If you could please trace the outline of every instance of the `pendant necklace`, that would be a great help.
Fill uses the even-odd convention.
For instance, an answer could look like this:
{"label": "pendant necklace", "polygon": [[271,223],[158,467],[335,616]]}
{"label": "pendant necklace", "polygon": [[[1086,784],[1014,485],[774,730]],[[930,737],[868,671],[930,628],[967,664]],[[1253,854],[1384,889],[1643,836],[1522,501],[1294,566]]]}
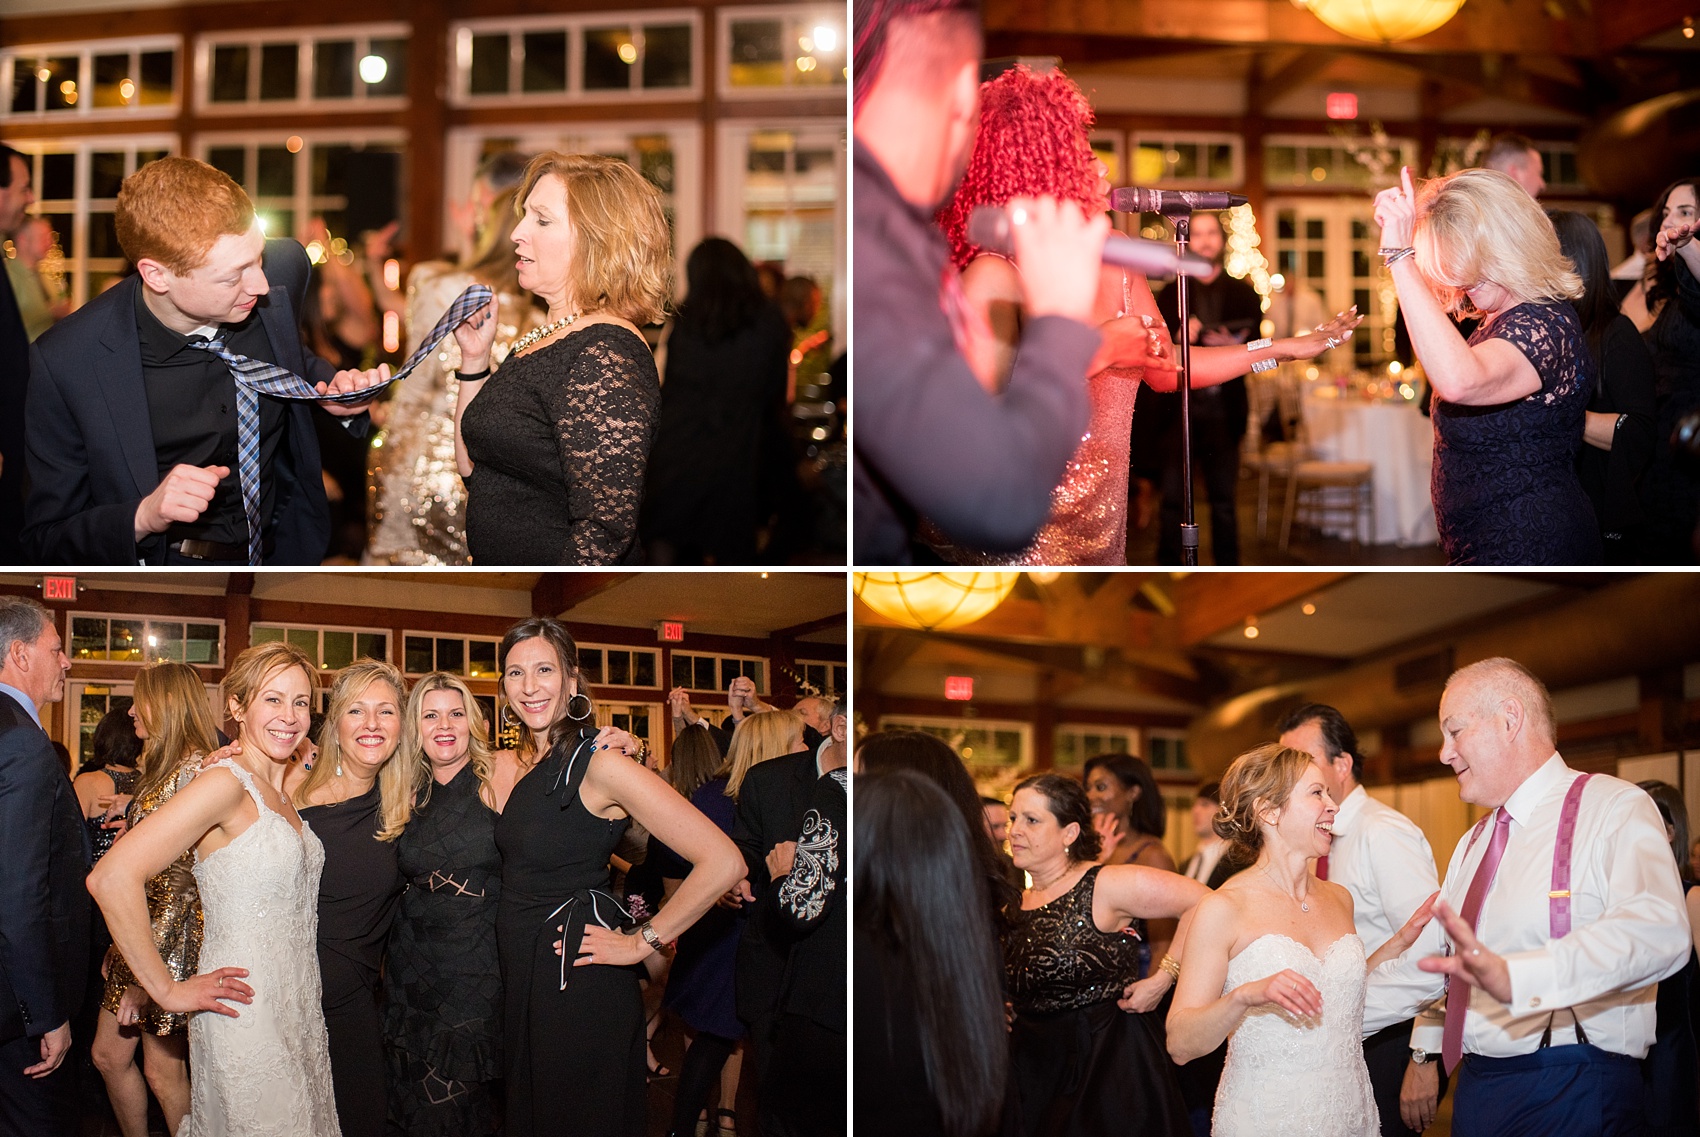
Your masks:
{"label": "pendant necklace", "polygon": [[1269,873],[1267,864],[1264,869],[1265,874],[1276,886],[1278,890],[1283,892],[1288,898],[1297,901],[1302,912],[1307,914],[1310,910],[1307,900],[1292,895],[1284,889],[1280,888],[1279,883],[1273,875]]}

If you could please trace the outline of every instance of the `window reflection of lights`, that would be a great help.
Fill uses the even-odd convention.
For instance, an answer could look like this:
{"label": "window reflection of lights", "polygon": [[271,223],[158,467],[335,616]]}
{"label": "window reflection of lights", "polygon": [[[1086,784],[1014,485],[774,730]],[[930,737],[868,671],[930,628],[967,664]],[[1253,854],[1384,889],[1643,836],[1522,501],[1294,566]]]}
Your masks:
{"label": "window reflection of lights", "polygon": [[361,80],[370,85],[374,85],[383,81],[387,74],[388,67],[387,62],[383,57],[373,54],[368,54],[360,60],[358,67]]}
{"label": "window reflection of lights", "polygon": [[837,46],[837,29],[831,26],[823,25],[815,27],[813,34],[816,49],[823,53],[831,53],[835,51]]}
{"label": "window reflection of lights", "polygon": [[817,65],[817,60],[812,56],[801,56],[796,61],[796,66],[800,72],[810,72],[816,69]]}
{"label": "window reflection of lights", "polygon": [[124,78],[119,85],[119,91],[122,101],[127,103],[135,96],[136,90],[135,84],[130,78]]}
{"label": "window reflection of lights", "polygon": [[798,38],[798,45],[800,50],[805,53],[812,53],[815,49],[815,43],[809,36],[805,35]]}
{"label": "window reflection of lights", "polygon": [[285,146],[289,153],[299,153],[302,149],[304,145],[304,141],[301,136],[293,135],[286,140]]}
{"label": "window reflection of lights", "polygon": [[625,63],[629,65],[635,63],[638,55],[636,45],[630,42],[621,43],[618,49],[618,57]]}
{"label": "window reflection of lights", "polygon": [[46,67],[42,67],[37,72],[37,77],[41,82],[45,83],[49,81],[52,73],[50,68]]}

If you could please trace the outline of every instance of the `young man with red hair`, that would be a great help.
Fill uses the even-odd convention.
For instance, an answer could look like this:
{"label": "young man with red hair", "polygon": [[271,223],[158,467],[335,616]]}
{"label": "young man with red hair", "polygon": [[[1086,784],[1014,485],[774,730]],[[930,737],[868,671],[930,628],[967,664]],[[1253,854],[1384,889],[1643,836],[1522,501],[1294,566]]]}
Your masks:
{"label": "young man with red hair", "polygon": [[[29,490],[23,538],[27,549],[43,564],[319,564],[329,543],[330,519],[309,402],[240,391],[227,355],[277,365],[329,395],[364,389],[387,379],[387,371],[339,371],[302,347],[298,324],[310,266],[301,244],[289,239],[266,240],[246,193],[228,176],[201,161],[173,156],[147,164],[125,181],[117,201],[117,238],[137,271],[44,334],[32,348],[26,421]],[[322,403],[350,429],[365,432],[365,404]]]}

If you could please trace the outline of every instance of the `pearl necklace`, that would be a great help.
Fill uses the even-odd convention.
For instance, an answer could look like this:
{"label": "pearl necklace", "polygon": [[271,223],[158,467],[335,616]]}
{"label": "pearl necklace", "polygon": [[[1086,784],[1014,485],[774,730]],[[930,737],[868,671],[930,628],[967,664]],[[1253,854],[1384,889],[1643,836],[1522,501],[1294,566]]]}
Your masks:
{"label": "pearl necklace", "polygon": [[550,336],[567,327],[577,320],[582,313],[575,312],[547,325],[535,329],[515,342],[509,350],[509,354],[517,356],[526,348],[539,341]]}

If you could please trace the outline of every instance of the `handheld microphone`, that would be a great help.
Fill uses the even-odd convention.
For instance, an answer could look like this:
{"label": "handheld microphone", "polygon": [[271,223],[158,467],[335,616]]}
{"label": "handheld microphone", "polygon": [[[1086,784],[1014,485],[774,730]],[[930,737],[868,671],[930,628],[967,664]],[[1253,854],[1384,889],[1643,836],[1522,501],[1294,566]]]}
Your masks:
{"label": "handheld microphone", "polygon": [[1220,191],[1161,190],[1126,187],[1112,190],[1110,198],[1112,209],[1119,212],[1152,212],[1168,215],[1186,214],[1196,210],[1225,210],[1249,203],[1246,196]]}
{"label": "handheld microphone", "polygon": [[[1166,277],[1176,275],[1207,277],[1214,270],[1212,262],[1194,254],[1179,255],[1169,244],[1112,233],[1106,241],[1102,255],[1102,262],[1151,276]],[[1005,207],[984,205],[975,208],[970,215],[967,231],[969,241],[992,252],[1008,255],[1014,250],[1009,213]]]}

